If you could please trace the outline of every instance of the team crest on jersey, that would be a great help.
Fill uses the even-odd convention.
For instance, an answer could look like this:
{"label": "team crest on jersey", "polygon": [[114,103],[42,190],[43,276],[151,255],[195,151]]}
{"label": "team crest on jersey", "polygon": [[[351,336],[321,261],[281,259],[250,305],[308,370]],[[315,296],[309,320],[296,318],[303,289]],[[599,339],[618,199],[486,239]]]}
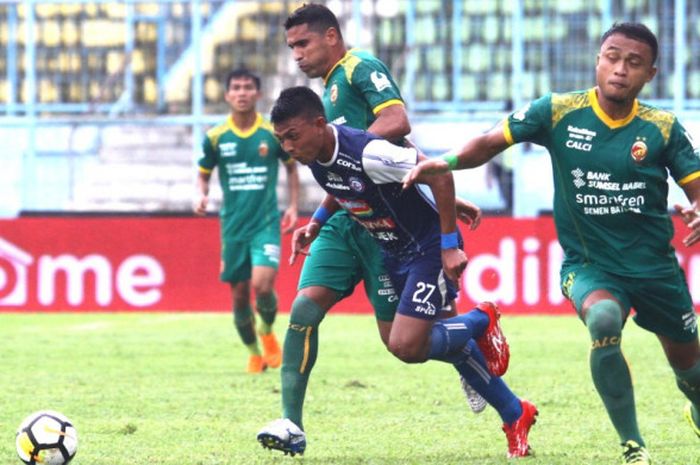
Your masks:
{"label": "team crest on jersey", "polygon": [[632,146],[630,153],[635,162],[640,163],[646,157],[648,152],[648,148],[646,144],[643,140],[637,140]]}
{"label": "team crest on jersey", "polygon": [[261,141],[259,145],[258,150],[259,156],[264,157],[268,156],[269,151],[269,147],[266,141]]}
{"label": "team crest on jersey", "polygon": [[349,178],[349,184],[351,189],[357,192],[363,192],[365,189],[365,184],[363,180],[357,177],[353,176]]}
{"label": "team crest on jersey", "polygon": [[331,87],[330,92],[330,100],[332,104],[335,104],[338,98],[338,88],[337,84],[334,83]]}

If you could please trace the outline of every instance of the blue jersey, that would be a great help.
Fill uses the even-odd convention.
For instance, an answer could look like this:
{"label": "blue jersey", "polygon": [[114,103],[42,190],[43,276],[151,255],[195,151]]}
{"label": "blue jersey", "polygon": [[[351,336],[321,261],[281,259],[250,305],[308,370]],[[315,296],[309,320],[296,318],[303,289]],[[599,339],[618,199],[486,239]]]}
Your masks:
{"label": "blue jersey", "polygon": [[340,205],[377,240],[388,255],[400,259],[405,259],[421,255],[437,246],[439,251],[440,235],[440,225],[439,216],[432,198],[415,185],[406,190],[402,189],[401,179],[418,161],[416,149],[400,147],[369,133],[345,126],[332,125],[336,139],[335,151],[330,161],[326,163],[316,162],[309,166],[316,180],[326,192],[334,196]]}

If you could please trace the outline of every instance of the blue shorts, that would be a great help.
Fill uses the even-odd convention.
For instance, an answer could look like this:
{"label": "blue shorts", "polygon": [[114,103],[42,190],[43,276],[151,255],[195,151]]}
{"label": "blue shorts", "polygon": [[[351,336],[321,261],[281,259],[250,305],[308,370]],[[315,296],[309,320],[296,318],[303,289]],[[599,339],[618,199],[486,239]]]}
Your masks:
{"label": "blue shorts", "polygon": [[450,304],[457,297],[457,287],[444,276],[441,253],[439,246],[427,251],[423,254],[406,260],[400,260],[390,257],[385,258],[385,263],[395,287],[400,293],[397,313],[421,319],[432,320],[440,317],[440,312],[451,310]]}

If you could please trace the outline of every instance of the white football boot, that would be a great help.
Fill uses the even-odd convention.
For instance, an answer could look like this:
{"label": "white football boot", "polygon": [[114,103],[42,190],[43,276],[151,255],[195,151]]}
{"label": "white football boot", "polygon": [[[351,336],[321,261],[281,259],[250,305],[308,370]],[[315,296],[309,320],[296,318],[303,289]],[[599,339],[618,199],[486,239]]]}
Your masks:
{"label": "white football boot", "polygon": [[486,408],[487,404],[486,400],[468,383],[464,377],[460,376],[461,386],[471,410],[476,414],[481,413]]}
{"label": "white football boot", "polygon": [[282,451],[285,455],[289,454],[293,456],[297,454],[303,455],[306,445],[305,433],[294,423],[290,419],[278,419],[271,422],[261,429],[256,438],[264,448],[273,449]]}

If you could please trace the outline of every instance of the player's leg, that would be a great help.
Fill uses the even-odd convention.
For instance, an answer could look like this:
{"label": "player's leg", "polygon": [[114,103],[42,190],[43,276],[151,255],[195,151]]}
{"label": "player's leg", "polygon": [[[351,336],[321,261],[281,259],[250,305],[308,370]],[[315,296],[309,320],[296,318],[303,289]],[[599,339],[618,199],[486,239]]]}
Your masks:
{"label": "player's leg", "polygon": [[234,325],[242,342],[250,352],[247,371],[251,373],[259,373],[265,370],[266,366],[262,358],[255,331],[255,318],[250,303],[250,290],[251,268],[249,243],[222,240],[222,255],[220,279],[230,284],[232,295]]}
{"label": "player's leg", "polygon": [[255,297],[255,308],[260,318],[258,330],[263,347],[263,357],[265,362],[269,367],[276,368],[280,366],[282,358],[282,353],[272,328],[277,314],[278,308],[274,285],[280,258],[280,239],[279,224],[273,222],[254,236],[251,241],[251,250],[252,272],[251,284]]}
{"label": "player's leg", "polygon": [[253,266],[251,284],[255,297],[255,308],[260,320],[257,328],[263,348],[263,358],[268,367],[273,368],[278,368],[282,360],[282,351],[273,330],[273,326],[278,310],[277,299],[274,287],[274,283],[277,272],[276,268],[265,266]]}
{"label": "player's leg", "polygon": [[630,370],[621,350],[622,329],[631,309],[624,283],[592,266],[574,266],[562,270],[562,289],[572,303],[588,331],[591,339],[591,347],[589,361],[592,380],[624,448],[623,459],[628,463],[644,463],[649,460],[644,441],[640,433],[637,420],[634,393]]}
{"label": "player's leg", "polygon": [[677,385],[690,402],[686,403],[684,414],[695,434],[700,436],[700,345],[698,341],[697,318],[684,274],[680,269],[675,276],[665,277],[639,283],[638,287],[635,291],[633,304],[636,310],[635,322],[642,327],[656,334],[662,346],[668,361],[674,371]]}
{"label": "player's leg", "polygon": [[682,391],[689,401],[686,405],[684,412],[684,416],[697,436],[700,437],[700,347],[697,337],[692,342],[676,342],[665,336],[657,335],[661,343],[670,364],[675,374],[677,386]]}
{"label": "player's leg", "polygon": [[[337,301],[350,294],[359,281],[361,274],[357,256],[348,247],[346,220],[352,224],[352,220],[335,215],[324,226],[310,248],[310,255],[305,258],[298,286],[299,291],[292,306],[289,325],[285,336],[281,374],[283,419],[274,421],[264,427],[257,436],[263,446],[289,452],[302,453],[306,446],[302,416],[306,390],[311,372],[317,358],[319,325],[326,313]],[[290,422],[297,429],[290,428]]]}

